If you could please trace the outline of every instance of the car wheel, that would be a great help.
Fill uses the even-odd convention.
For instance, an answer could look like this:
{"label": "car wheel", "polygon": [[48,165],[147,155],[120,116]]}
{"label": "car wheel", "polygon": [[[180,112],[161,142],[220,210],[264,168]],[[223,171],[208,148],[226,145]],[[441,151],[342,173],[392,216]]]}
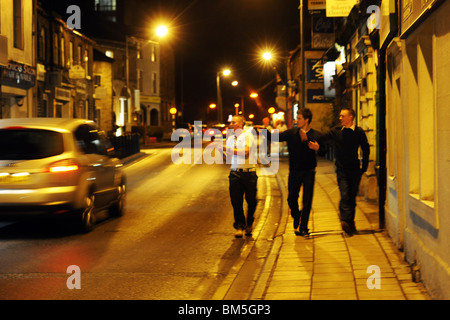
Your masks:
{"label": "car wheel", "polygon": [[94,211],[95,208],[94,203],[95,197],[93,193],[89,193],[85,198],[85,206],[82,212],[81,217],[81,230],[86,233],[92,231],[95,225],[96,221],[96,219]]}
{"label": "car wheel", "polygon": [[122,181],[122,183],[116,188],[118,188],[118,192],[117,201],[111,206],[110,211],[111,216],[116,217],[120,217],[124,215],[125,211],[126,191],[126,185],[124,181]]}

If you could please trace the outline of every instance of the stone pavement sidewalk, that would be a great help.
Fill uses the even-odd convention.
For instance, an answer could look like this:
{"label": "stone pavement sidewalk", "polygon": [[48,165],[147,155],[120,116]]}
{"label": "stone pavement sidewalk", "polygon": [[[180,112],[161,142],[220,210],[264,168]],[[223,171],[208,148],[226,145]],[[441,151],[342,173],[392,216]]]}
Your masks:
{"label": "stone pavement sidewalk", "polygon": [[[355,222],[358,233],[350,237],[343,233],[338,215],[338,204],[340,196],[332,161],[321,160],[318,164],[312,209],[309,228],[311,233],[310,237],[295,236],[290,215],[285,213],[286,224],[281,243],[275,250],[272,265],[266,266],[263,283],[258,283],[260,293],[252,298],[267,300],[416,300],[430,299],[421,283],[413,282],[410,268],[385,231],[378,229],[378,204],[358,199]],[[287,189],[288,166],[280,166],[279,177]]]}

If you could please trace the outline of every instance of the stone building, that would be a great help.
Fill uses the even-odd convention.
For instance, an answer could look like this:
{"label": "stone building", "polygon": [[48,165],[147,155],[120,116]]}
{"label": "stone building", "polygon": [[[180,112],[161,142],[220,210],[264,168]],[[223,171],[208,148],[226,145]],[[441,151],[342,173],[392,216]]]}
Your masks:
{"label": "stone building", "polygon": [[35,57],[33,37],[33,23],[35,20],[34,9],[32,0],[0,1],[0,108],[0,118],[30,117],[34,115],[33,106],[33,92],[36,81],[36,76]]}
{"label": "stone building", "polygon": [[37,5],[36,24],[36,59],[37,73],[36,96],[36,109],[33,116],[44,117],[81,118],[95,120],[96,116],[93,97],[93,51],[94,41],[74,29],[69,28],[58,14],[42,7]]}

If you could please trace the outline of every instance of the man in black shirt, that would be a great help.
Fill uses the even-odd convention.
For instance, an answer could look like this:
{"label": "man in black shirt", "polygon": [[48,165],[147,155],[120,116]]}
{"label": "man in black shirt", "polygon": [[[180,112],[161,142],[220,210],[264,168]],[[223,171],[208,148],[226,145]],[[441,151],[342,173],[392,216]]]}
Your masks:
{"label": "man in black shirt", "polygon": [[[317,150],[318,144],[333,143],[335,148],[335,161],[338,185],[340,190],[341,197],[339,205],[341,224],[343,229],[347,234],[351,235],[357,231],[354,223],[356,203],[356,198],[359,188],[361,177],[368,167],[370,149],[366,135],[362,128],[358,127],[354,124],[355,113],[353,109],[347,108],[342,108],[340,115],[340,119],[341,125],[332,129],[318,138],[316,142],[310,142],[310,147]],[[362,150],[362,165],[361,165],[358,154],[359,148]]]}
{"label": "man in black shirt", "polygon": [[[320,133],[309,127],[312,119],[312,114],[309,109],[303,108],[297,112],[297,127],[289,129],[279,134],[279,141],[286,141],[289,154],[288,202],[291,211],[291,215],[294,219],[294,227],[296,235],[309,236],[308,224],[312,203],[315,178],[315,169],[317,165],[316,154],[313,143],[310,148],[307,141],[315,141],[319,136]],[[298,198],[302,184],[303,187],[302,210],[299,210]]]}

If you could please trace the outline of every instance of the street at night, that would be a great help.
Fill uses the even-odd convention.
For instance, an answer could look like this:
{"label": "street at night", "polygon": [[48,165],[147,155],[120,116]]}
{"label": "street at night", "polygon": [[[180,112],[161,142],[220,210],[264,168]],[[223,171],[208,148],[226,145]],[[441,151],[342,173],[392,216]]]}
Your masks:
{"label": "street at night", "polygon": [[[302,316],[299,300],[308,309],[312,300],[450,300],[450,188],[449,72],[450,68],[450,1],[438,0],[0,0],[0,300],[93,301],[146,301],[160,309],[169,308],[167,316],[262,316],[278,318],[283,307]],[[345,317],[353,311],[346,306],[341,311]]]}
{"label": "street at night", "polygon": [[[125,169],[128,179],[128,189],[125,215],[120,218],[109,218],[106,213],[98,215],[103,218],[90,234],[78,234],[62,222],[19,222],[3,225],[0,231],[2,262],[0,266],[0,299],[7,299],[187,299],[211,299],[226,277],[233,272],[232,268],[253,244],[254,238],[234,239],[231,205],[228,200],[227,165],[174,165],[171,160],[171,148],[144,150],[145,154],[139,161],[128,164]],[[258,259],[253,265],[256,276],[270,248],[267,242],[274,234],[280,215],[276,211],[267,218],[267,207],[260,223],[265,225],[263,230],[257,230],[256,237],[262,232],[267,239],[256,246]],[[66,282],[73,273],[67,273],[67,268],[72,265],[79,266],[81,273],[81,290],[69,290]],[[264,212],[267,191],[273,181],[267,177],[259,179],[260,201],[260,212]],[[254,281],[249,274],[249,285]]]}

